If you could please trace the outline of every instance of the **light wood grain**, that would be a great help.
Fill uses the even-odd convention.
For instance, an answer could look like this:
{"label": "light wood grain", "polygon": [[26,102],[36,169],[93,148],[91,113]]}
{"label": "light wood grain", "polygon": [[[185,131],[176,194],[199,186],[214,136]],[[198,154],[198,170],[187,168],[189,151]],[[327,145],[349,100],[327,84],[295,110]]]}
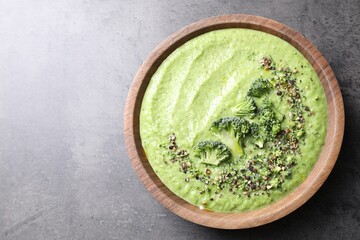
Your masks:
{"label": "light wood grain", "polygon": [[[202,20],[187,26],[171,35],[153,51],[141,66],[134,79],[127,98],[124,120],[124,132],[127,151],[132,164],[140,179],[151,194],[164,206],[179,216],[195,223],[214,228],[232,229],[249,228],[269,223],[287,215],[303,205],[322,185],[330,173],[337,159],[341,147],[344,130],[344,112],[342,96],[337,80],[330,66],[317,48],[302,35],[290,28],[276,21],[254,15],[226,15]],[[202,210],[190,204],[173,194],[160,180],[150,166],[142,147],[139,131],[139,116],[142,99],[151,77],[165,58],[181,45],[187,41],[199,35],[210,31],[225,28],[245,28],[258,30],[278,36],[293,45],[305,56],[315,69],[325,91],[328,110],[328,128],[325,145],[314,168],[305,181],[290,194],[278,201],[266,207],[257,210],[238,213],[220,213]]]}

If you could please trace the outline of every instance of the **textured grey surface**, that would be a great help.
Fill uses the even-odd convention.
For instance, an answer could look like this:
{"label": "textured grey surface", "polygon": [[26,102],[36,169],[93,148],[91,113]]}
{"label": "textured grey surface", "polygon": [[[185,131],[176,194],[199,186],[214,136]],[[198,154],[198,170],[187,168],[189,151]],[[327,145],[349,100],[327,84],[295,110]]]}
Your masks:
{"label": "textured grey surface", "polygon": [[[360,54],[360,1],[264,1],[115,1],[44,0],[24,1],[12,1],[0,0],[0,239],[233,239],[237,237],[244,239],[360,239],[360,132],[359,128]],[[337,76],[343,93],[346,110],[346,134],[340,158],[328,180],[318,193],[305,205],[292,214],[274,223],[253,229],[236,231],[215,230],[199,226],[181,219],[160,206],[150,195],[138,180],[130,164],[124,147],[123,134],[123,113],[126,96],[133,77],[142,62],[153,48],[174,31],[192,22],[203,18],[227,13],[248,13],[272,18],[290,26],[304,34],[316,45],[329,61]]]}

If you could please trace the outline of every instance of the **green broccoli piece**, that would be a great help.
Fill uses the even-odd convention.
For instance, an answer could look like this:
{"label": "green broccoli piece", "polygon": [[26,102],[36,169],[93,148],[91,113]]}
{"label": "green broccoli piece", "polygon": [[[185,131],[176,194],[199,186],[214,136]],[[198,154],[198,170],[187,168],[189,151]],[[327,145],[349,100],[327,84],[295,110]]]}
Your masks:
{"label": "green broccoli piece", "polygon": [[273,107],[274,105],[269,99],[268,97],[265,97],[262,102],[263,104],[263,108],[268,108],[272,110],[274,112],[276,120],[277,119],[283,119],[284,117],[284,115],[275,108]]}
{"label": "green broccoli piece", "polygon": [[260,122],[259,120],[260,125],[264,128],[265,132],[270,136],[274,137],[280,132],[281,128],[281,123],[277,120],[275,112],[270,108],[269,107],[265,107],[260,110]]}
{"label": "green broccoli piece", "polygon": [[276,120],[276,116],[274,111],[269,107],[265,107],[260,110],[260,122],[263,123],[271,122],[275,120]]}
{"label": "green broccoli piece", "polygon": [[260,148],[263,148],[265,143],[273,139],[281,130],[281,125],[280,121],[277,120],[275,112],[270,108],[268,107],[263,107],[260,111],[258,121],[254,122],[251,123],[251,128],[250,126],[252,138],[251,142]]}
{"label": "green broccoli piece", "polygon": [[250,123],[244,119],[237,117],[224,117],[226,118],[221,118],[213,122],[210,129],[220,141],[227,145],[232,152],[236,156],[244,156],[244,151],[242,145],[243,139],[250,131]]}
{"label": "green broccoli piece", "polygon": [[244,100],[231,109],[233,113],[237,116],[248,116],[252,119],[255,115],[256,108],[257,108],[255,103],[253,99],[250,97],[245,97]]}
{"label": "green broccoli piece", "polygon": [[222,143],[218,141],[213,141],[207,140],[201,142],[196,145],[194,149],[195,151],[195,156],[200,158],[202,163],[207,164],[214,165],[216,166],[222,162],[231,158],[231,154],[227,146]]}
{"label": "green broccoli piece", "polygon": [[271,86],[267,80],[262,78],[258,78],[253,82],[252,83],[248,91],[247,95],[249,96],[256,97],[260,97],[269,91]]}
{"label": "green broccoli piece", "polygon": [[251,128],[251,133],[253,141],[251,142],[254,144],[258,147],[261,148],[263,148],[265,143],[266,143],[267,139],[266,134],[263,129],[264,129],[263,127],[254,122],[252,122],[251,125],[250,130]]}
{"label": "green broccoli piece", "polygon": [[281,130],[281,124],[278,122],[277,122],[273,124],[271,130],[271,134],[274,138]]}

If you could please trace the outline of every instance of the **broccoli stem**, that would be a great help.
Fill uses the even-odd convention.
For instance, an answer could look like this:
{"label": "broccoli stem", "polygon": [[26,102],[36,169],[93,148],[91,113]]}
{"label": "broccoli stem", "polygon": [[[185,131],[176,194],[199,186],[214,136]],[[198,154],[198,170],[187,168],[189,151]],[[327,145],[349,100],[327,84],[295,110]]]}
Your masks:
{"label": "broccoli stem", "polygon": [[244,150],[242,146],[241,139],[235,138],[237,137],[230,135],[232,134],[227,134],[224,132],[220,133],[222,134],[216,134],[216,137],[228,147],[235,156],[240,156],[240,157],[244,155]]}

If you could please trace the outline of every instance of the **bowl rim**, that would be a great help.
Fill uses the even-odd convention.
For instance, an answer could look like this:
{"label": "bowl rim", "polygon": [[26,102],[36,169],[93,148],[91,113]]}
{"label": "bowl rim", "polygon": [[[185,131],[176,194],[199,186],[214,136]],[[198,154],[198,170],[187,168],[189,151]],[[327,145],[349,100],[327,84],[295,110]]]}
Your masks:
{"label": "bowl rim", "polygon": [[[133,167],[141,181],[158,202],[177,215],[189,221],[208,227],[226,229],[238,229],[255,227],[269,223],[281,218],[296,210],[312,197],[325,181],[333,168],[340,152],[343,138],[345,119],[343,101],[340,88],[336,78],[329,64],[316,47],[301,34],[289,27],[274,20],[259,16],[243,14],[229,14],[204,19],[193,23],[186,26],[171,35],[153,50],[143,63],[134,78],[127,97],[124,115],[124,135],[126,148]],[[157,176],[150,165],[142,147],[139,129],[139,117],[142,100],[147,87],[152,76],[163,61],[177,48],[191,39],[204,33],[224,28],[246,28],[265,32],[277,36],[289,43],[301,52],[314,68],[318,75],[325,92],[328,111],[328,125],[325,143],[318,160],[305,181],[284,197],[277,201],[260,209],[234,213],[222,213],[202,210],[177,196],[166,187]]]}

